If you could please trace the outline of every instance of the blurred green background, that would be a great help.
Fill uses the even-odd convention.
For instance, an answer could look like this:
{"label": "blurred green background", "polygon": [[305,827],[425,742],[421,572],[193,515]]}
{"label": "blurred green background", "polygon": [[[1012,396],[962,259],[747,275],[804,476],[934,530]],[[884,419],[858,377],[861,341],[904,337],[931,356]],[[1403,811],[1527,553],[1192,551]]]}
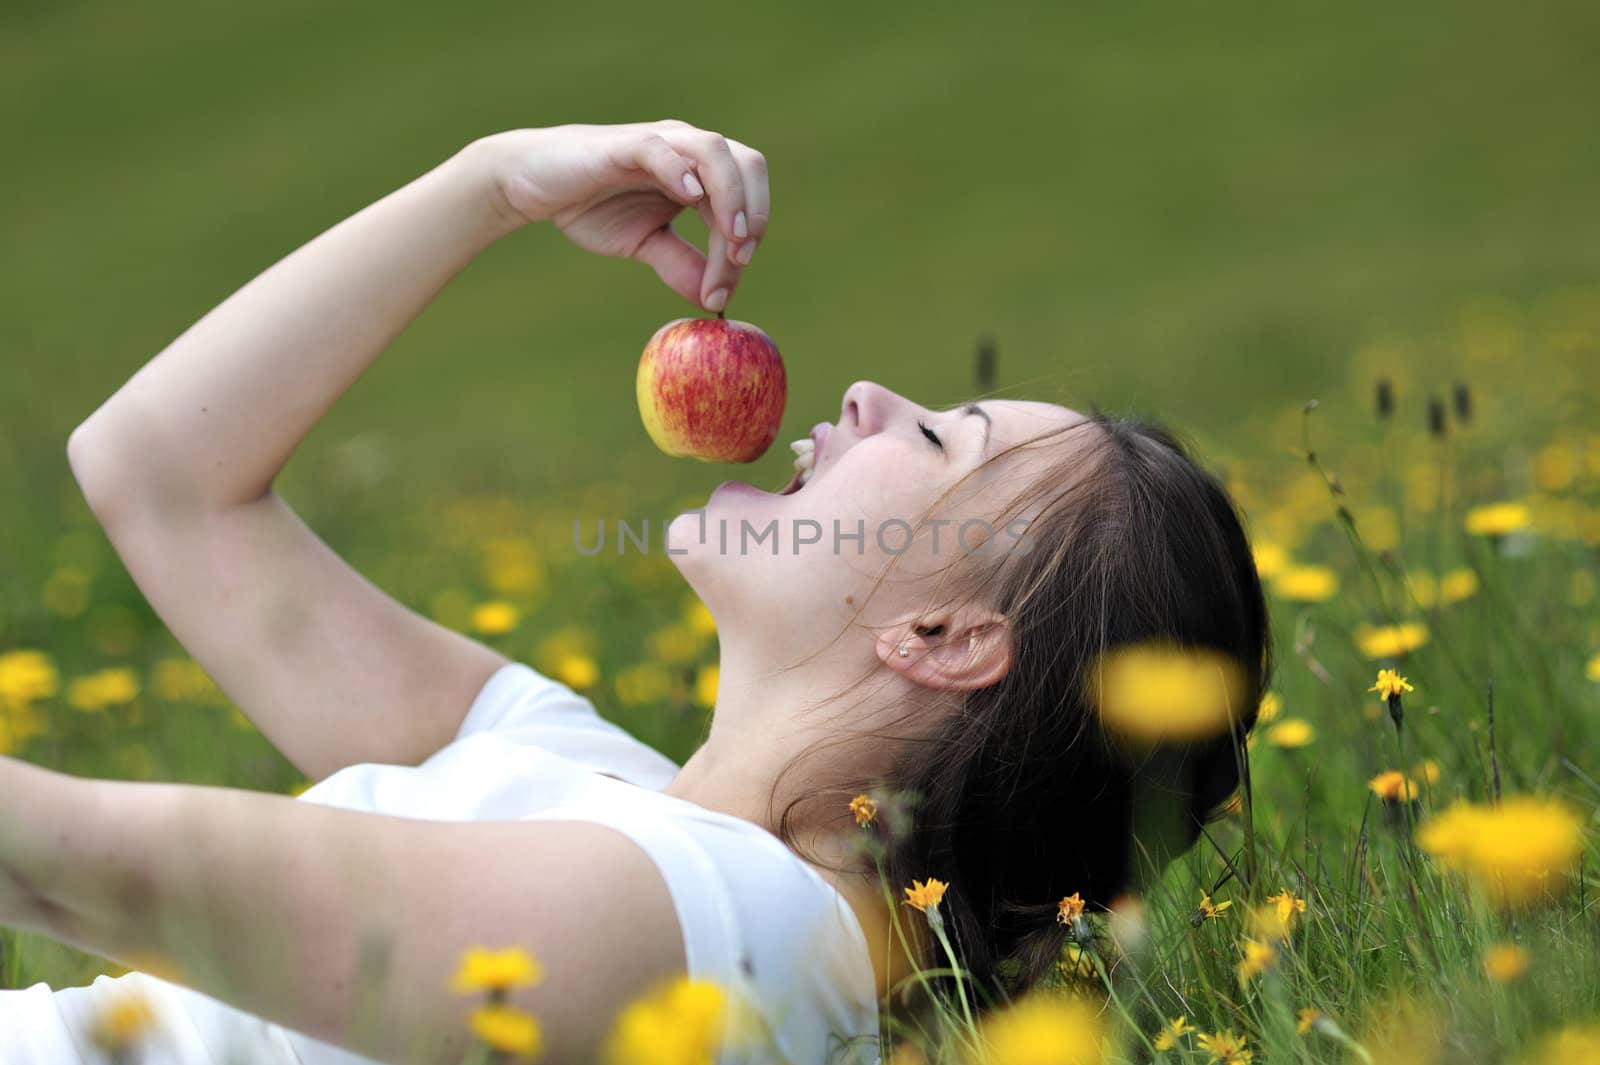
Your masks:
{"label": "blurred green background", "polygon": [[[1600,141],[1591,132],[1600,97],[1600,9],[1591,3],[806,5],[231,3],[10,0],[0,11],[0,123],[7,147],[0,185],[0,501],[0,648],[47,648],[67,676],[122,664],[141,670],[176,652],[91,521],[65,464],[66,435],[137,368],[230,293],[307,240],[487,133],[517,127],[678,117],[756,146],[770,161],[774,214],[768,237],[727,313],[768,330],[786,355],[792,391],[781,442],[836,414],[844,387],[866,376],[935,407],[970,397],[977,339],[996,339],[1001,394],[1156,414],[1199,440],[1205,458],[1270,484],[1297,471],[1301,403],[1313,397],[1356,471],[1381,469],[1368,397],[1379,374],[1395,381],[1401,422],[1420,432],[1426,397],[1470,380],[1499,458],[1478,463],[1484,499],[1525,488],[1528,456],[1554,426],[1596,427]],[[693,693],[715,651],[676,629],[687,592],[665,564],[561,565],[573,515],[667,517],[731,475],[773,488],[789,476],[782,446],[745,471],[670,460],[649,445],[633,402],[633,374],[644,343],[661,323],[694,312],[641,265],[585,256],[548,229],[527,229],[493,248],[454,282],[310,436],[279,483],[284,495],[335,548],[408,604],[468,628],[472,603],[509,597],[524,614],[499,645],[537,663],[590,655],[599,667],[596,702],[676,758],[691,750],[702,726]],[[289,788],[296,777],[259,736],[203,705],[178,699],[119,720],[54,708],[26,756],[77,771]],[[504,586],[478,548],[517,536],[538,543],[537,580]],[[671,693],[621,700],[610,680],[629,663],[654,658],[673,667]],[[91,963],[39,946],[23,973],[66,980]]]}

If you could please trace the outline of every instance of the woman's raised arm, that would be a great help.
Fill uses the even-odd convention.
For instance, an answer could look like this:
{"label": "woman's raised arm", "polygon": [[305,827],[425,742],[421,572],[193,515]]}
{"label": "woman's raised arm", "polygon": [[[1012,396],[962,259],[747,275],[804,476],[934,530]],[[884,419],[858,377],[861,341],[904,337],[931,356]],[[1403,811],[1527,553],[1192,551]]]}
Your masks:
{"label": "woman's raised arm", "polygon": [[[759,153],[676,121],[625,126],[572,126],[510,131],[479,139],[426,173],[318,236],[255,278],[183,333],[80,425],[68,441],[69,461],[87,499],[144,595],[178,639],[279,749],[314,780],[358,760],[415,764],[452,739],[474,695],[504,660],[497,652],[413,613],[361,577],[324,545],[272,490],[272,481],[315,422],[454,276],[490,244],[530,221],[552,220],[577,244],[596,253],[645,261],[676,291],[715,310],[725,303],[766,224],[765,170]],[[694,203],[711,225],[710,261],[671,231],[671,218]]]}
{"label": "woman's raised arm", "polygon": [[669,889],[648,854],[615,828],[576,822],[430,822],[351,811],[234,789],[79,779],[0,757],[0,924],[27,928],[130,965],[168,968],[183,984],[256,1015],[332,1043],[388,1061],[461,1062],[468,1041],[467,1014],[483,1000],[453,996],[448,986],[462,951],[473,945],[525,947],[545,968],[540,985],[512,993],[511,1001],[541,1018],[548,1061],[589,1061],[622,1005],[686,966],[682,935]]}

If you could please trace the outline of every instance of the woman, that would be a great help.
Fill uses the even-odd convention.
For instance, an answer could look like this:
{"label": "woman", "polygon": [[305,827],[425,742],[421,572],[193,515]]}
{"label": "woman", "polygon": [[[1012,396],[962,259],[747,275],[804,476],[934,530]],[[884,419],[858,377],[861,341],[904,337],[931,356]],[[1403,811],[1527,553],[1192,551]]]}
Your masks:
{"label": "woman", "polygon": [[[473,1001],[444,987],[465,947],[521,944],[542,963],[545,979],[508,997],[541,1019],[547,1061],[590,1060],[623,1005],[676,973],[718,981],[752,1006],[758,1033],[723,1060],[873,1061],[881,998],[915,966],[938,963],[916,921],[897,933],[884,889],[932,876],[952,885],[939,907],[985,1004],[1045,973],[1064,944],[1055,901],[1071,892],[1104,906],[1183,849],[1238,782],[1236,760],[1268,667],[1264,607],[1245,537],[1226,494],[1160,431],[1044,403],[1000,399],[934,411],[865,381],[845,391],[839,421],[813,430],[814,460],[800,490],[775,495],[730,482],[671,526],[672,558],[719,625],[721,680],[709,738],[681,768],[625,734],[564,686],[403,608],[337,559],[272,491],[273,479],[316,420],[460,269],[491,244],[529,222],[552,222],[583,249],[647,262],[670,288],[708,311],[722,311],[767,228],[770,196],[762,155],[717,134],[669,122],[515,130],[486,137],[316,238],[246,285],[162,351],[70,436],[68,458],[90,505],[154,609],[243,712],[316,784],[298,800],[226,789],[76,779],[0,758],[0,919],[134,966],[163,967],[188,988],[140,974],[53,993],[43,986],[0,994],[0,1062],[93,1061],[84,1030],[119,989],[152,995],[162,1021],[148,1061],[220,1063],[238,1046],[259,1062],[460,1061]],[[1102,650],[1151,640],[1215,649],[1242,663],[1249,680],[1233,730],[1134,759],[1095,728],[1088,679]],[[776,520],[782,549],[726,550],[707,529]],[[674,234],[670,220],[692,205],[711,230],[705,255]],[[883,797],[885,815],[864,830],[851,814],[857,793]],[[831,535],[799,535],[804,518]]]}

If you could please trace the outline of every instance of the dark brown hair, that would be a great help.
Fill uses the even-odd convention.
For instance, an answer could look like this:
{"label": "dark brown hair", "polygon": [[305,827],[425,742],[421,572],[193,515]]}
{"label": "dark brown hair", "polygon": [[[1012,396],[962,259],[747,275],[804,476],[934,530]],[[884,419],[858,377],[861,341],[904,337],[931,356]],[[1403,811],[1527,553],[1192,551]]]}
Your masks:
{"label": "dark brown hair", "polygon": [[[1092,910],[1106,906],[1191,844],[1239,786],[1243,743],[1270,675],[1271,652],[1264,598],[1242,521],[1226,491],[1164,426],[1095,412],[1062,432],[1089,435],[1017,495],[1007,515],[1029,513],[1029,552],[1009,552],[956,578],[956,595],[978,595],[1008,618],[1014,664],[998,683],[968,693],[931,734],[909,743],[885,779],[861,782],[858,791],[910,797],[910,817],[883,827],[884,871],[893,889],[935,876],[951,885],[939,909],[982,1007],[1003,1000],[1049,974],[1071,931],[1055,920],[1058,900],[1077,891]],[[1100,729],[1088,680],[1104,651],[1146,642],[1223,652],[1241,665],[1246,687],[1231,730],[1205,741],[1134,755]],[[1153,800],[1167,805],[1168,839],[1135,839],[1134,825],[1153,823],[1135,807]],[[795,801],[779,819],[779,835],[793,846]],[[808,796],[841,813],[849,795]],[[1044,444],[1052,433],[1017,446]]]}

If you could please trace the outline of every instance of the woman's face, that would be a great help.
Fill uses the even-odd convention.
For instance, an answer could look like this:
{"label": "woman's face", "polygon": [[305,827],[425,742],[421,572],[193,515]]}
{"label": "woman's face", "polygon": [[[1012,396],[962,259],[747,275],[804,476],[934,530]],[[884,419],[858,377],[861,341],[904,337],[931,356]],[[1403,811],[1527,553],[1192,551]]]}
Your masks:
{"label": "woman's face", "polygon": [[[1001,517],[1016,497],[1069,450],[1083,447],[1082,433],[1058,431],[1086,420],[1076,411],[1049,403],[990,399],[939,410],[929,409],[874,383],[861,380],[845,390],[838,423],[819,423],[811,433],[815,457],[806,484],[788,493],[768,492],[732,480],[716,487],[702,510],[679,515],[670,527],[669,546],[676,564],[725,630],[730,625],[788,640],[798,657],[821,646],[868,603],[858,622],[887,625],[924,609],[936,598],[942,570],[997,560],[1002,552],[1027,550],[1024,520]],[[988,461],[1010,447],[1048,434],[1047,440]],[[892,575],[874,592],[880,574],[892,562]]]}

